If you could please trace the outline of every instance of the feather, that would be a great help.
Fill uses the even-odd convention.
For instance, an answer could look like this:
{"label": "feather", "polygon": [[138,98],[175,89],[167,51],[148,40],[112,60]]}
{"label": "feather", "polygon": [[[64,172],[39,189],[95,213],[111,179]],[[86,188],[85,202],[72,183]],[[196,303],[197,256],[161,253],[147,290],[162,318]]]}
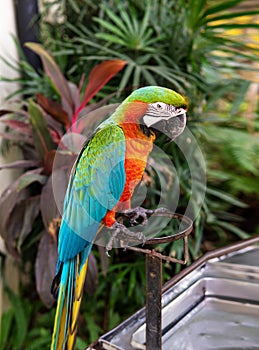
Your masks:
{"label": "feather", "polygon": [[171,90],[159,87],[146,87],[134,91],[116,110],[113,115],[99,126],[92,137],[83,147],[72,169],[64,202],[64,207],[62,221],[59,232],[58,247],[58,259],[56,267],[56,275],[53,281],[52,288],[53,295],[58,296],[51,350],[70,350],[74,348],[79,310],[82,299],[84,282],[86,277],[89,254],[96,236],[104,225],[111,226],[115,221],[115,211],[119,208],[128,209],[133,190],[141,179],[146,166],[146,162],[153,145],[155,135],[153,131],[144,132],[140,125],[141,119],[147,111],[149,103],[162,102],[167,104],[185,108],[186,102],[182,96]]}
{"label": "feather", "polygon": [[51,350],[72,350],[75,342],[77,323],[83,292],[83,288],[87,270],[88,260],[88,256],[91,249],[91,244],[85,250],[74,258],[69,260],[62,265],[62,271],[60,281],[54,328],[53,332]]}

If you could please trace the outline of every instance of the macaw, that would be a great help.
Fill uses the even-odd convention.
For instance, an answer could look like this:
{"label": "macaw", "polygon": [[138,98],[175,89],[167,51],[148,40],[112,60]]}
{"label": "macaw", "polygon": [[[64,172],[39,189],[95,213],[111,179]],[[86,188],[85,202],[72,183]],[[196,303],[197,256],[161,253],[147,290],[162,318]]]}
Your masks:
{"label": "macaw", "polygon": [[51,349],[55,350],[71,350],[74,346],[77,327],[77,319],[81,302],[89,255],[100,225],[113,229],[122,228],[116,220],[116,212],[130,211],[130,201],[135,188],[141,180],[156,136],[161,133],[166,133],[172,140],[183,131],[186,121],[187,102],[184,97],[172,90],[156,86],[150,86],[136,89],[118,106],[114,113],[97,128],[91,138],[83,147],[72,169],[65,197],[63,215],[59,231],[58,246],[58,259],[56,267],[56,274],[52,286],[52,292],[58,297]]}

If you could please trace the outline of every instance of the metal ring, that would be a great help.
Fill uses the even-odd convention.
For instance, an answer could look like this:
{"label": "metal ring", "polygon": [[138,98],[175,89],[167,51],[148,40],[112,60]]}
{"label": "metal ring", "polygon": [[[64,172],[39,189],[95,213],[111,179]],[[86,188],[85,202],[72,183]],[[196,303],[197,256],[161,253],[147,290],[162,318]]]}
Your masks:
{"label": "metal ring", "polygon": [[193,227],[193,221],[188,217],[184,215],[178,213],[174,213],[167,211],[168,212],[164,212],[156,213],[155,210],[153,215],[157,216],[161,216],[175,218],[180,220],[188,224],[187,228],[177,233],[172,235],[155,238],[147,239],[145,243],[145,245],[151,245],[165,243],[169,243],[177,240],[183,237],[185,237],[189,235],[192,231]]}

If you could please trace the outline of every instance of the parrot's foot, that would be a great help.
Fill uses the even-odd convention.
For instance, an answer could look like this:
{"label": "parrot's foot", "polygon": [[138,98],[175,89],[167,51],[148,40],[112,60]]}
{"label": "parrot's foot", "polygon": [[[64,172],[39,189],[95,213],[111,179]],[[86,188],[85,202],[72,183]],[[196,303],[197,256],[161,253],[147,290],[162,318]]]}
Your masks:
{"label": "parrot's foot", "polygon": [[139,224],[138,219],[142,219],[141,224],[144,225],[147,223],[148,219],[148,214],[152,214],[153,212],[153,210],[149,210],[139,206],[138,207],[124,211],[123,214],[126,218],[128,218],[131,225],[138,224]]}
{"label": "parrot's foot", "polygon": [[166,208],[158,208],[153,210],[149,209],[146,209],[142,207],[138,206],[138,207],[124,211],[122,215],[129,219],[131,225],[138,224],[139,224],[138,219],[140,218],[142,219],[141,224],[144,225],[148,222],[148,215],[151,215],[155,213],[164,213],[168,211]]}
{"label": "parrot's foot", "polygon": [[145,244],[146,239],[145,235],[141,232],[134,232],[130,231],[127,227],[120,223],[116,222],[109,229],[113,231],[109,240],[107,244],[106,245],[106,253],[109,257],[109,252],[112,248],[114,244],[115,239],[116,239],[121,242],[120,243],[120,247],[125,248],[130,244]]}

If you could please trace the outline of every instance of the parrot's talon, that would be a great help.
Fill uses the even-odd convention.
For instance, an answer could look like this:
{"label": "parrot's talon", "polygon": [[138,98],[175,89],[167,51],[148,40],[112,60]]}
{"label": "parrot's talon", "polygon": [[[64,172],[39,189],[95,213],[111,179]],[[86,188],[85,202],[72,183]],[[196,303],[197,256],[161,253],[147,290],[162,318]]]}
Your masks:
{"label": "parrot's talon", "polygon": [[137,220],[133,219],[135,220],[131,219],[130,222],[130,224],[132,227],[138,224]]}
{"label": "parrot's talon", "polygon": [[112,226],[108,228],[115,231],[113,233],[112,231],[111,237],[109,239],[108,244],[107,242],[105,249],[106,247],[106,254],[109,258],[110,256],[109,251],[112,249],[113,243],[118,234],[118,230],[116,227],[115,230],[114,229],[114,225],[112,225]]}
{"label": "parrot's talon", "polygon": [[119,246],[125,249],[128,245],[129,246],[130,242],[133,244],[141,244],[141,242],[144,246],[146,239],[145,235],[141,232],[134,232],[130,231],[127,227],[120,223],[116,222],[108,229],[113,230],[113,231],[111,236],[106,246],[106,254],[111,250],[113,245],[117,245],[118,243],[114,244],[114,240],[116,239],[119,241]]}
{"label": "parrot's talon", "polygon": [[[132,226],[136,225],[137,224],[146,225],[148,221],[148,219],[147,215],[153,212],[152,210],[146,209],[139,206],[138,207],[124,211],[122,215],[130,219],[129,220],[129,221]],[[140,217],[142,220],[141,224],[137,221]]]}
{"label": "parrot's talon", "polygon": [[167,213],[170,211],[168,209],[163,207],[159,207],[159,208],[153,210],[153,213]]}
{"label": "parrot's talon", "polygon": [[[147,224],[148,220],[148,215],[150,215],[158,213],[164,213],[168,212],[168,209],[162,207],[152,210],[153,209],[148,209],[138,206],[138,207],[131,209],[127,210],[122,213],[124,217],[128,218],[131,225],[133,226],[138,224],[143,226]],[[137,221],[140,217],[142,220],[142,222]]]}

